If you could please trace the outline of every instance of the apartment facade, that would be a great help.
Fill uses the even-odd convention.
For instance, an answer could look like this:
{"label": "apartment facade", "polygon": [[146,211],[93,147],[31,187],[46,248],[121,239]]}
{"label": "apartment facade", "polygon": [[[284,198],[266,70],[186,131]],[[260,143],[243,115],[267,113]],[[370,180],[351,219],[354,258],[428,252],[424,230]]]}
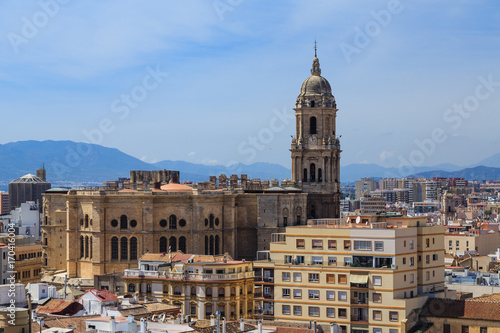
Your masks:
{"label": "apartment facade", "polygon": [[177,252],[171,254],[165,253],[149,253],[142,256],[139,260],[139,269],[126,269],[123,276],[127,293],[139,293],[139,297],[147,297],[180,307],[182,313],[198,319],[208,319],[219,310],[222,316],[232,321],[241,318],[252,318],[254,306],[253,300],[254,288],[254,273],[252,269],[252,263],[244,260],[234,260],[228,255],[196,255]]}
{"label": "apartment facade", "polygon": [[412,310],[423,305],[429,295],[444,295],[443,226],[428,224],[425,218],[375,216],[348,217],[345,222],[338,219],[320,220],[310,220],[307,226],[287,228],[285,233],[274,234],[267,259],[254,262],[256,273],[256,318],[292,321],[306,321],[313,320],[323,324],[334,322],[340,325],[342,332],[370,333],[374,332],[397,333],[408,331],[407,317]]}

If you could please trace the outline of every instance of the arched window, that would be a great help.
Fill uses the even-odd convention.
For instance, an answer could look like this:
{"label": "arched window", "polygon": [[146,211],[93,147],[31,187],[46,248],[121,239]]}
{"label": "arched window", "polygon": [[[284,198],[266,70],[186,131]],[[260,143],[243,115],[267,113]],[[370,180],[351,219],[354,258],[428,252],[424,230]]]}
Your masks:
{"label": "arched window", "polygon": [[120,259],[123,260],[128,260],[128,241],[126,237],[122,237],[120,241]]}
{"label": "arched window", "polygon": [[204,221],[205,223],[206,228],[208,225],[208,220],[206,217]]}
{"label": "arched window", "polygon": [[209,287],[207,288],[206,289],[206,296],[208,297],[212,297],[212,289],[213,288]]}
{"label": "arched window", "polygon": [[322,178],[322,169],[320,168],[318,168],[318,182],[322,182],[323,181]]}
{"label": "arched window", "polygon": [[89,238],[87,235],[85,238],[85,258],[88,258],[89,256]]}
{"label": "arched window", "polygon": [[315,165],[316,164],[312,163],[310,165],[310,180],[311,182],[315,182],[315,178],[316,174]]}
{"label": "arched window", "polygon": [[169,220],[169,228],[170,230],[174,230],[177,229],[177,219],[175,215],[170,215]]}
{"label": "arched window", "polygon": [[184,253],[188,252],[186,250],[186,238],[183,236],[182,235],[179,239],[179,250],[183,252]]}
{"label": "arched window", "polygon": [[210,214],[209,218],[210,228],[214,228],[214,215],[212,214]]}
{"label": "arched window", "polygon": [[90,253],[89,256],[91,260],[93,257],[93,241],[92,236],[90,236],[89,241],[89,251]]}
{"label": "arched window", "polygon": [[315,107],[315,101],[311,101],[310,104],[311,107]]}
{"label": "arched window", "polygon": [[220,243],[220,239],[219,235],[216,235],[215,238],[215,253],[213,254],[218,255],[220,253],[219,250]]}
{"label": "arched window", "polygon": [[208,254],[213,255],[214,255],[214,237],[212,234],[210,237],[210,253]]}
{"label": "arched window", "polygon": [[231,296],[235,296],[236,295],[236,291],[235,287],[232,287],[231,290]]}
{"label": "arched window", "polygon": [[159,244],[159,252],[163,252],[161,253],[167,252],[167,238],[165,237],[160,237]]}
{"label": "arched window", "polygon": [[151,293],[152,291],[151,284],[147,284],[146,287],[146,293]]}
{"label": "arched window", "polygon": [[303,182],[307,182],[308,180],[308,175],[307,168],[304,168],[303,173]]}
{"label": "arched window", "polygon": [[192,286],[190,292],[191,296],[196,296],[196,287]]}
{"label": "arched window", "polygon": [[135,292],[136,288],[135,290],[135,284],[129,284],[128,287],[128,292]]}
{"label": "arched window", "polygon": [[164,284],[163,287],[163,292],[164,294],[168,294],[169,292],[169,286],[168,284]]}
{"label": "arched window", "polygon": [[89,217],[86,213],[85,218],[85,228],[88,228],[89,226]]}
{"label": "arched window", "polygon": [[209,243],[208,236],[205,236],[205,255],[208,255],[209,253]]}
{"label": "arched window", "polygon": [[317,134],[316,117],[314,117],[314,116],[310,118],[310,130],[309,134]]}
{"label": "arched window", "polygon": [[137,260],[137,239],[136,237],[132,237],[130,240],[130,260]]}
{"label": "arched window", "polygon": [[183,293],[182,292],[181,290],[182,290],[180,286],[175,286],[174,289],[174,294],[175,296],[179,296]]}
{"label": "arched window", "polygon": [[120,218],[120,229],[127,229],[128,227],[128,220],[126,215],[122,215]]}
{"label": "arched window", "polygon": [[80,236],[80,257],[83,258],[84,256],[84,237],[82,236]]}
{"label": "arched window", "polygon": [[177,251],[177,242],[176,238],[172,236],[173,237],[170,237],[169,241],[170,247],[170,251],[174,252]]}
{"label": "arched window", "polygon": [[117,237],[113,237],[111,240],[111,259],[114,260],[118,260],[118,255],[119,251],[118,250],[118,239]]}

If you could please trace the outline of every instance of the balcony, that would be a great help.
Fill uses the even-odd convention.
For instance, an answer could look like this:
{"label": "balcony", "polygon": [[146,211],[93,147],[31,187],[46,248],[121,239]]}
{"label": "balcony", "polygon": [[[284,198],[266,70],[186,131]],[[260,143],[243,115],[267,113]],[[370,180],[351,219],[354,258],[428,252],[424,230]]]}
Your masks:
{"label": "balcony", "polygon": [[254,278],[254,271],[228,274],[185,273],[177,273],[141,270],[137,269],[127,269],[123,272],[125,277],[152,278],[159,278],[173,280],[186,280],[209,281],[226,281],[242,279],[250,278]]}

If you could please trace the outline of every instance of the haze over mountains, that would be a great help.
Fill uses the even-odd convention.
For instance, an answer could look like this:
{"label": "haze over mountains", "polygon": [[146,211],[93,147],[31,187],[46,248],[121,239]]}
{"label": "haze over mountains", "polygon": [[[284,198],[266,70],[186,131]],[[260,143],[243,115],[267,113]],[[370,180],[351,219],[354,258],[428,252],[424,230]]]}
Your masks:
{"label": "haze over mountains", "polygon": [[[113,180],[123,177],[129,177],[129,170],[156,170],[160,169],[179,170],[181,174],[181,181],[207,181],[210,175],[219,176],[222,172],[227,175],[236,174],[247,174],[250,178],[270,179],[274,178],[281,180],[291,177],[291,170],[278,164],[260,162],[249,165],[237,164],[231,166],[198,164],[182,161],[174,161],[166,160],[151,164],[126,154],[114,148],[109,148],[93,144],[79,143],[71,141],[21,141],[0,145],[0,188],[5,190],[7,183],[28,173],[33,173],[44,164],[47,171],[47,179],[56,186],[65,185],[69,186],[92,185],[98,185],[107,180]],[[466,168],[450,164],[409,168],[387,168],[374,164],[353,164],[341,167],[341,182],[345,184],[366,177],[382,178],[387,177],[404,177],[412,174],[421,177],[461,177],[473,180],[495,180],[500,179],[500,152]]]}

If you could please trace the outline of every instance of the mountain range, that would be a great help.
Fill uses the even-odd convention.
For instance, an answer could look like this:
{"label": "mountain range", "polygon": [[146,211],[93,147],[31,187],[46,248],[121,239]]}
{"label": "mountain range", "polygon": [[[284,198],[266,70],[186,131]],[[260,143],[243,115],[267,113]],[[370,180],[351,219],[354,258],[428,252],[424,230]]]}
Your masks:
{"label": "mountain range", "polygon": [[[211,175],[218,176],[223,173],[227,175],[236,174],[247,174],[250,178],[271,179],[275,178],[281,180],[291,177],[291,170],[278,164],[260,162],[247,165],[239,163],[230,166],[197,164],[183,161],[176,161],[166,160],[151,164],[126,154],[115,148],[109,148],[98,145],[68,141],[49,141],[26,141],[14,142],[0,145],[0,189],[5,189],[9,182],[28,173],[33,173],[44,165],[47,172],[47,179],[55,186],[63,186],[98,185],[107,180],[113,180],[123,177],[129,177],[129,170],[156,170],[163,169],[180,171],[181,181],[207,181]],[[500,180],[500,152],[465,168],[451,164],[444,164],[411,168],[387,168],[374,164],[353,164],[341,167],[341,183],[346,184],[365,177],[377,178],[414,176],[421,177],[462,177],[467,179],[488,180]]]}

